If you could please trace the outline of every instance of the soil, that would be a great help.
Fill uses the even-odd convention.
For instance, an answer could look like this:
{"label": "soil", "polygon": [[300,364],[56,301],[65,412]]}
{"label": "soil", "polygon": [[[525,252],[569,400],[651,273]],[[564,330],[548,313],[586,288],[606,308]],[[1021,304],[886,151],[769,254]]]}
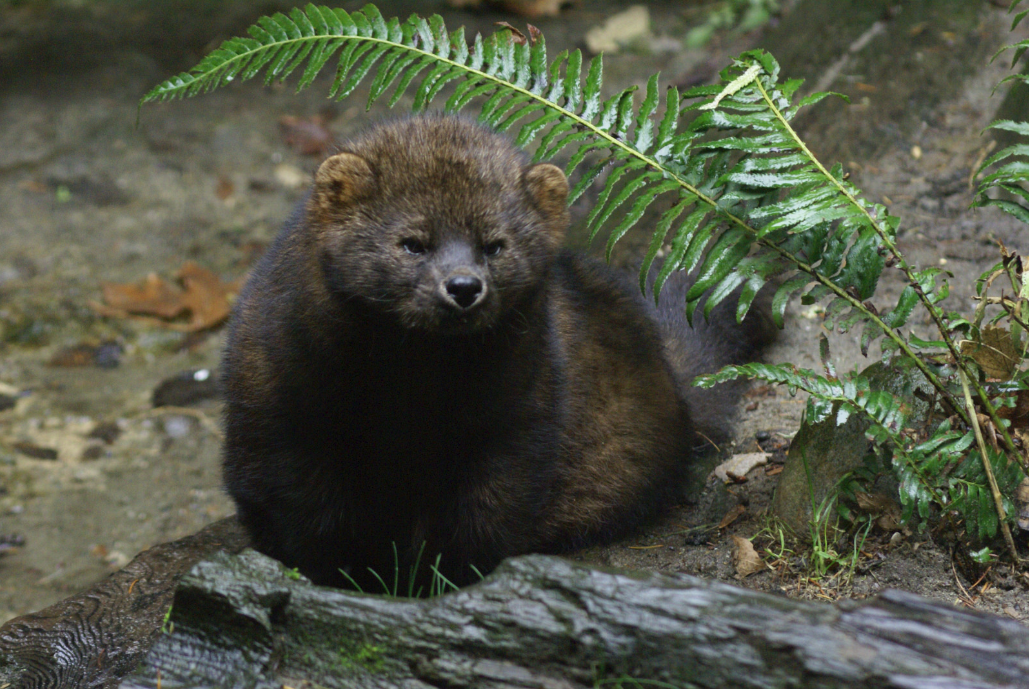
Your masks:
{"label": "soil", "polygon": [[[62,7],[36,3],[0,6],[0,275],[0,403],[0,436],[0,535],[0,572],[0,621],[36,610],[93,584],[151,545],[185,536],[234,511],[221,489],[217,399],[172,409],[154,409],[151,395],[160,382],[188,370],[217,371],[223,340],[221,329],[193,337],[146,322],[100,317],[92,308],[103,282],[136,282],[153,272],[170,280],[183,261],[193,260],[228,280],[240,278],[295,204],[319,159],[288,146],[278,125],[282,116],[321,116],[338,139],[386,114],[379,104],[366,113],[360,92],[340,103],[325,100],[328,76],[297,96],[289,86],[245,82],[190,101],[146,106],[136,127],[137,102],[152,85],[194,64],[200,54],[268,11],[290,7],[286,2],[171,2]],[[942,99],[911,103],[911,124],[879,120],[875,101],[859,97],[887,84],[865,83],[842,63],[838,81],[859,94],[847,117],[873,127],[874,146],[837,147],[848,135],[844,120],[809,118],[813,149],[838,151],[857,185],[905,220],[900,246],[913,263],[945,266],[954,273],[948,308],[969,311],[973,279],[996,259],[995,239],[1026,254],[1024,227],[994,210],[970,212],[972,172],[990,144],[979,134],[1001,103],[990,91],[1006,73],[1006,65],[981,59],[1009,37],[1002,9],[986,8],[969,31],[980,37],[964,58],[970,69]],[[741,585],[808,597],[866,596],[890,586],[1024,620],[1029,619],[1027,579],[997,567],[987,575],[954,564],[953,545],[930,531],[872,532],[852,577],[842,573],[812,578],[803,547],[779,544],[764,514],[783,453],[728,490],[711,480],[694,505],[685,506],[634,540],[577,554],[582,559],[624,567],[659,569],[735,581],[733,536],[748,538],[775,555],[768,569],[738,581]],[[684,50],[676,40],[704,15],[697,3],[648,3],[657,37],[647,50],[605,56],[605,81],[610,90],[641,82],[658,69],[672,83],[693,83],[711,77],[730,55],[763,43],[761,34],[726,36],[705,50]],[[804,402],[779,390],[756,388],[742,401],[736,452],[756,451],[758,446],[783,448],[799,426]],[[538,19],[551,51],[582,45],[586,31],[626,4],[598,0],[567,8],[559,19]],[[770,359],[816,369],[819,312],[797,305]],[[494,21],[524,22],[511,14],[449,11],[441,3],[381,2],[386,16],[440,11],[450,26],[490,32]],[[831,340],[838,370],[866,365],[852,334]],[[97,347],[108,342],[106,353],[79,366],[53,365],[55,355],[73,346]],[[875,300],[883,306],[904,287],[898,273],[887,274]],[[738,504],[744,507],[738,519],[719,531],[694,527],[717,522]],[[624,241],[618,261],[630,264],[645,237]]]}

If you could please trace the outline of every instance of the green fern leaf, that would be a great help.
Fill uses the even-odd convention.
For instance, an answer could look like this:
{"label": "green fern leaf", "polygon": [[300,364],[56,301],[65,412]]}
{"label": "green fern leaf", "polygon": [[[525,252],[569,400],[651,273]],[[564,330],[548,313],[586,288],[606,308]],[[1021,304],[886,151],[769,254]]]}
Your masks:
{"label": "green fern leaf", "polygon": [[[886,323],[861,303],[874,291],[886,253],[892,252],[898,223],[883,208],[867,203],[843,177],[842,168],[825,169],[788,124],[798,111],[822,100],[824,93],[796,99],[800,81],[779,82],[779,65],[764,51],[745,52],[723,71],[721,84],[665,93],[662,113],[659,75],[650,77],[637,107],[633,86],[602,100],[603,58],[593,58],[585,70],[581,51],[563,52],[550,62],[541,36],[519,44],[507,30],[467,41],[463,31],[448,32],[441,17],[386,19],[371,5],[354,12],[309,5],[302,10],[261,18],[249,31],[249,38],[231,39],[190,70],[155,87],[142,102],[188,97],[245,78],[279,79],[303,67],[297,88],[309,87],[335,55],[335,74],[328,94],[341,99],[369,80],[369,104],[386,97],[392,106],[413,88],[413,109],[426,109],[447,93],[444,108],[455,111],[481,102],[480,119],[502,130],[510,128],[518,145],[537,143],[534,161],[568,154],[567,173],[575,181],[569,196],[573,201],[610,168],[588,220],[590,238],[610,224],[606,253],[641,221],[651,207],[664,207],[650,240],[639,278],[643,289],[652,264],[671,236],[668,254],[654,282],[655,297],[674,270],[699,271],[688,295],[690,313],[703,302],[705,313],[732,294],[742,296],[736,312],[742,317],[761,285],[781,274],[774,302],[778,322],[789,299],[802,292],[804,300],[831,296],[833,317],[852,326],[864,321],[868,338],[886,335],[896,347],[910,353],[908,342],[896,329],[911,312],[911,294],[906,292]],[[991,162],[1005,165],[989,183],[1018,187],[1016,176],[1028,174],[1015,152]],[[915,296],[930,306],[947,288],[935,274]]]}
{"label": "green fern leaf", "polygon": [[[707,208],[701,207],[695,209],[679,227],[671,244],[671,249],[655,281],[654,290],[655,301],[659,296],[663,285],[674,271],[679,269],[691,245],[696,244],[706,245],[708,239],[713,229],[710,225],[702,227],[702,224],[710,212]],[[699,242],[693,241],[698,238],[698,234],[702,235]]]}
{"label": "green fern leaf", "polygon": [[684,192],[681,199],[673,206],[663,213],[654,230],[652,238],[640,269],[639,278],[640,291],[645,294],[647,280],[654,261],[663,246],[669,230],[673,223],[691,206],[696,202],[696,195]]}

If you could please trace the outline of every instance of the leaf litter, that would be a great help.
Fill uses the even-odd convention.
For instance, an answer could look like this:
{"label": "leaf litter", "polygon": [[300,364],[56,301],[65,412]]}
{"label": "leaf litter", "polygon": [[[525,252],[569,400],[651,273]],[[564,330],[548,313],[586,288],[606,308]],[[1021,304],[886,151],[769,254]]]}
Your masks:
{"label": "leaf litter", "polygon": [[177,284],[169,282],[152,272],[141,283],[101,283],[104,303],[91,302],[91,307],[99,314],[106,317],[139,319],[181,332],[196,332],[214,328],[226,321],[231,311],[231,305],[241,287],[243,278],[226,283],[216,274],[192,261],[185,261],[175,275]]}

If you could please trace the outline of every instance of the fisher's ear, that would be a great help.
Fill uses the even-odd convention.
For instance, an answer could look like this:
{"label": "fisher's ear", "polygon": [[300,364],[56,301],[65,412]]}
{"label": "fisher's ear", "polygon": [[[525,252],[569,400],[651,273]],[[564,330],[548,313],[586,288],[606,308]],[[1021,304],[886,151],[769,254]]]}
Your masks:
{"label": "fisher's ear", "polygon": [[368,162],[356,154],[344,152],[330,157],[323,162],[315,174],[312,200],[321,211],[327,212],[347,206],[372,194],[376,185],[375,175]]}
{"label": "fisher's ear", "polygon": [[523,171],[523,181],[526,189],[535,206],[541,213],[554,233],[560,238],[569,223],[569,216],[567,208],[567,202],[569,190],[569,184],[563,171],[555,165],[547,163],[543,163],[526,167]]}

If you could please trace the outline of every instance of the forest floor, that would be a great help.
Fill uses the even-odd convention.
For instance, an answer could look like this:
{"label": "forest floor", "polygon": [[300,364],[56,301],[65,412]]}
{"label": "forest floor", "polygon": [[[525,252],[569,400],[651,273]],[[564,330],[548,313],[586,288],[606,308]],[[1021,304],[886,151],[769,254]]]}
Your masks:
{"label": "forest floor", "polygon": [[[303,192],[323,153],[305,154],[286,142],[281,117],[317,118],[339,140],[385,115],[384,105],[365,112],[360,92],[340,103],[326,101],[327,76],[297,96],[290,86],[241,83],[194,100],[146,107],[136,127],[137,102],[152,85],[192,65],[205,52],[264,12],[290,7],[286,2],[119,3],[49,16],[33,5],[0,8],[0,379],[0,553],[0,623],[87,588],[151,545],[182,537],[234,511],[221,489],[218,399],[155,410],[151,398],[161,382],[186,372],[218,370],[224,330],[185,333],[148,321],[100,316],[101,283],[137,283],[153,272],[170,282],[188,260],[228,281],[241,279]],[[986,58],[1008,37],[1003,11],[984,2],[971,21],[950,25],[946,17],[932,16],[903,30],[906,42],[876,45],[876,23],[836,47],[837,58],[800,70],[819,86],[854,95],[845,116],[836,105],[800,120],[814,150],[841,158],[856,185],[904,219],[900,248],[918,265],[942,265],[954,273],[948,309],[970,311],[973,279],[997,259],[996,240],[1029,254],[1024,228],[993,210],[970,212],[972,172],[990,145],[980,134],[1001,103],[990,91],[1007,71]],[[867,596],[889,586],[1012,617],[1029,620],[1029,581],[997,565],[983,577],[955,566],[952,542],[930,531],[871,532],[855,568],[813,578],[799,546],[780,547],[765,515],[783,453],[727,490],[711,482],[703,494],[633,540],[576,555],[595,563],[687,573],[805,597]],[[713,78],[731,54],[771,41],[797,53],[801,39],[759,33],[721,38],[705,50],[684,50],[679,40],[702,15],[698,3],[649,2],[652,32],[641,47],[605,56],[605,81],[611,91],[640,82],[659,69],[668,83],[695,84]],[[757,450],[757,436],[783,449],[800,424],[804,400],[762,386],[742,400],[735,453]],[[869,46],[879,51],[961,63],[966,70],[928,99],[896,102],[897,84],[918,81],[918,74],[881,72],[882,82],[856,72],[848,61]],[[583,46],[585,33],[627,4],[599,0],[568,8],[558,18],[537,20],[552,51]],[[795,306],[769,359],[818,368],[819,311]],[[439,11],[450,25],[488,33],[495,21],[525,22],[514,15],[449,11],[441,3],[381,2],[384,15]],[[742,580],[735,579],[733,536],[754,539],[771,566]],[[838,369],[867,365],[852,334],[831,339]],[[736,521],[695,541],[692,526],[718,521],[738,504]],[[887,274],[876,299],[887,305],[904,286],[897,274]],[[618,261],[632,265],[645,236],[624,242]],[[575,208],[581,219],[588,198]],[[340,3],[353,10],[364,2]]]}

